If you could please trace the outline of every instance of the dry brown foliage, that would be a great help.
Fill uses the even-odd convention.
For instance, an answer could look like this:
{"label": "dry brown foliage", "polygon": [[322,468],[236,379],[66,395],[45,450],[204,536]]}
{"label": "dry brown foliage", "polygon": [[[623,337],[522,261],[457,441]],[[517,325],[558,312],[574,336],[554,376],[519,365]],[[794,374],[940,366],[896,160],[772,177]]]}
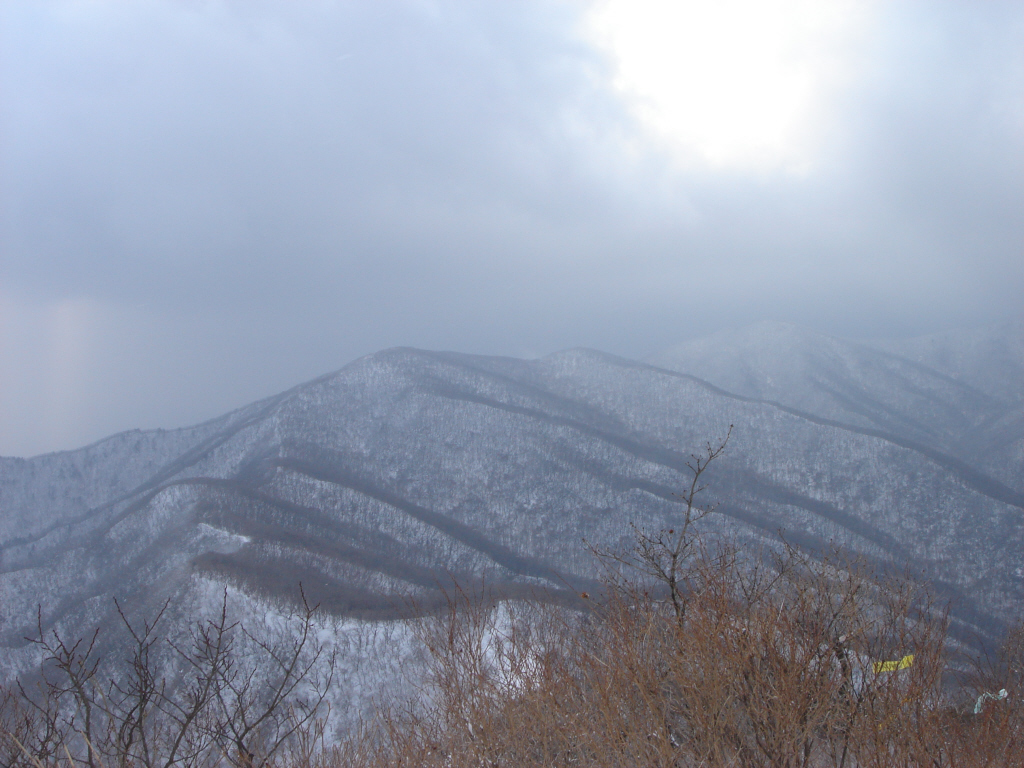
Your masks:
{"label": "dry brown foliage", "polygon": [[[685,510],[677,527],[651,534],[638,529],[636,550],[623,555],[600,555],[608,566],[608,593],[583,613],[537,604],[509,604],[492,609],[461,594],[452,599],[448,612],[422,633],[433,664],[420,701],[408,707],[383,709],[378,727],[335,749],[337,766],[735,766],[761,768],[1024,765],[1023,630],[1010,635],[1002,657],[982,666],[958,690],[949,688],[946,609],[911,578],[880,574],[838,550],[814,558],[783,542],[759,552],[704,541],[696,524],[715,509],[698,503],[704,473],[725,448],[727,440],[691,457],[692,484],[681,498]],[[1004,688],[1008,698],[986,703],[980,715],[973,715],[968,697]],[[879,669],[875,662],[898,662]]]}
{"label": "dry brown foliage", "polygon": [[[420,636],[431,663],[417,700],[381,708],[379,719],[345,741],[329,746],[316,720],[296,730],[283,751],[252,740],[249,758],[228,748],[203,753],[203,760],[181,759],[175,764],[257,763],[304,768],[415,766],[739,766],[744,768],[822,766],[1022,766],[1024,631],[1013,632],[1000,656],[975,668],[957,692],[944,683],[946,616],[921,587],[906,579],[882,578],[837,552],[819,559],[785,547],[773,559],[744,557],[733,547],[710,549],[700,544],[686,565],[685,612],[648,582],[615,581],[587,612],[537,602],[488,604],[468,594],[455,593],[445,614],[421,624]],[[70,722],[43,707],[26,707],[14,691],[0,709],[4,767],[73,765],[128,766],[156,764],[106,730],[94,754],[66,733]],[[980,715],[972,714],[974,696],[1007,688],[1007,699],[984,701]],[[875,661],[896,661],[913,653],[913,665],[893,671],[874,671]],[[81,708],[74,725],[80,737],[86,727]]]}
{"label": "dry brown foliage", "polygon": [[[702,590],[688,597],[685,618],[680,618],[670,601],[619,585],[608,601],[585,616],[534,604],[493,609],[461,599],[423,637],[434,661],[427,706],[386,712],[376,737],[338,751],[338,763],[351,765],[524,766],[906,766],[1015,765],[1021,761],[1015,750],[1022,730],[1022,710],[1015,697],[994,704],[978,718],[952,708],[942,687],[945,618],[923,591],[907,581],[879,581],[836,555],[821,561],[788,549],[771,569],[744,566],[734,552],[719,552],[713,560],[692,563]],[[913,665],[893,672],[874,672],[875,660],[896,660],[913,653]]]}

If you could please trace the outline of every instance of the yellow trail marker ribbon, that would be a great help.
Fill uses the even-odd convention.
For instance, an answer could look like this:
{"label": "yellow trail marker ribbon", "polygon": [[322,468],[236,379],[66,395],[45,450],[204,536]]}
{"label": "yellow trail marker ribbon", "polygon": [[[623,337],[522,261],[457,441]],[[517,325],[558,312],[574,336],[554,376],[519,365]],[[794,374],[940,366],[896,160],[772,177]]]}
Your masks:
{"label": "yellow trail marker ribbon", "polygon": [[875,674],[898,671],[912,666],[915,658],[914,654],[909,654],[896,661],[882,661],[873,663],[873,670]]}

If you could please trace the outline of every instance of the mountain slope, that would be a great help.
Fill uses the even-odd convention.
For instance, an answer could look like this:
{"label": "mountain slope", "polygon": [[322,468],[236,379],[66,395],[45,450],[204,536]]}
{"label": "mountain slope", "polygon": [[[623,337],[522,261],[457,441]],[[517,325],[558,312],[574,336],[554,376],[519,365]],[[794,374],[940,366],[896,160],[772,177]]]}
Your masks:
{"label": "mountain slope", "polygon": [[[32,648],[24,642],[39,612],[44,626],[83,627],[113,619],[113,595],[142,612],[170,597],[183,613],[222,583],[269,603],[295,598],[299,580],[309,596],[335,615],[378,620],[437,603],[450,583],[486,583],[510,596],[543,589],[563,600],[592,585],[600,570],[583,542],[618,550],[631,545],[630,522],[650,528],[671,526],[678,517],[690,453],[735,427],[726,456],[709,472],[710,491],[723,504],[708,525],[752,544],[774,538],[778,530],[813,550],[834,541],[933,578],[957,604],[958,619],[984,631],[995,626],[1024,607],[1024,496],[1014,484],[990,475],[949,451],[948,437],[993,417],[992,400],[958,406],[976,391],[892,356],[881,353],[786,340],[807,361],[805,369],[767,382],[770,355],[754,366],[747,384],[731,392],[714,369],[712,379],[585,350],[566,351],[534,362],[394,348],[357,361],[341,370],[193,429],[123,434],[78,451],[0,462],[0,647],[6,648],[7,674],[32,663]],[[870,416],[844,405],[828,391],[853,393],[875,404]],[[900,416],[882,417],[883,405]]]}
{"label": "mountain slope", "polygon": [[[786,323],[764,323],[681,344],[650,359],[651,364],[696,375],[735,393],[775,402],[851,426],[875,430],[955,458],[1023,492],[1024,480],[1020,471],[1024,457],[1024,408],[1024,334],[1021,326],[1007,324],[968,334],[865,344],[820,335]],[[940,369],[928,363],[949,362]]]}

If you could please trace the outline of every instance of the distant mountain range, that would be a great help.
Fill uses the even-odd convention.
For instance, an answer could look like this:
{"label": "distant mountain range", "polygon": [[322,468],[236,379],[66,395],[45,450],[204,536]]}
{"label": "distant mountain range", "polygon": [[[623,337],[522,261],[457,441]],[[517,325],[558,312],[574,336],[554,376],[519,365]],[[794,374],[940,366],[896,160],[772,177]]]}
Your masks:
{"label": "distant mountain range", "polygon": [[709,474],[709,498],[722,502],[709,528],[753,543],[784,535],[813,551],[838,542],[931,579],[953,603],[958,632],[989,634],[1024,611],[1024,330],[1018,322],[978,331],[888,342],[853,343],[788,325],[765,323],[686,343],[643,362],[587,350],[569,350],[531,361],[395,348],[357,360],[345,368],[201,425],[185,429],[125,432],[78,450],[21,459],[0,457],[0,679],[32,665],[34,649],[24,640],[40,618],[43,626],[88,627],[116,619],[111,597],[142,613],[170,599],[183,616],[225,585],[263,606],[295,598],[299,580],[310,597],[339,618],[379,620],[440,601],[446,585],[484,581],[511,596],[543,587],[568,596],[592,584],[600,568],[582,541],[610,550],[630,547],[631,522],[648,529],[671,526],[678,517],[688,454],[720,439],[735,425],[727,453]]}

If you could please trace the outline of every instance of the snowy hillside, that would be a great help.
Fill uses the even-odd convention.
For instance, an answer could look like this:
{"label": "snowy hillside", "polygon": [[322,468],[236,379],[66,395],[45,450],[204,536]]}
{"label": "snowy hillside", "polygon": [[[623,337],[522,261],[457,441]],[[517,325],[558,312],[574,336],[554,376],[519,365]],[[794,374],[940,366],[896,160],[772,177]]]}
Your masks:
{"label": "snowy hillside", "polygon": [[487,583],[509,596],[543,588],[568,596],[592,584],[599,571],[583,540],[605,549],[630,546],[630,521],[649,528],[670,527],[681,509],[676,493],[688,482],[687,456],[735,427],[726,456],[709,474],[710,492],[723,503],[710,526],[752,542],[785,534],[813,550],[834,541],[933,578],[971,631],[992,629],[1024,609],[1024,505],[1019,404],[924,362],[785,326],[761,326],[682,346],[646,364],[585,350],[565,351],[534,362],[395,348],[361,359],[336,372],[192,429],[124,433],[82,450],[0,462],[0,640],[8,674],[32,662],[27,642],[40,607],[43,626],[85,627],[113,619],[112,596],[141,613],[171,597],[182,616],[225,583],[268,605],[295,599],[300,580],[311,599],[339,618],[379,621],[437,603],[452,580]]}

